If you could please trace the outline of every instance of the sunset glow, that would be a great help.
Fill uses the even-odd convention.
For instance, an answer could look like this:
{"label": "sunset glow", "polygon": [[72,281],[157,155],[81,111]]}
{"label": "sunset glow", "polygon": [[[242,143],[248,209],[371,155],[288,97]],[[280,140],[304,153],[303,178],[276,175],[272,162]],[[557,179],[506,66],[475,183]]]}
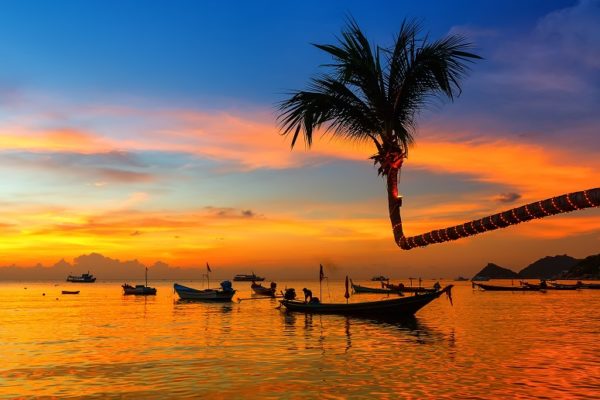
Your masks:
{"label": "sunset glow", "polygon": [[[222,98],[213,104],[204,100],[191,107],[188,101],[167,101],[158,93],[140,98],[133,89],[129,96],[96,89],[87,96],[65,86],[63,90],[25,86],[4,93],[0,121],[0,170],[2,174],[0,254],[6,265],[48,265],[94,251],[123,259],[137,258],[151,264],[159,260],[180,266],[197,266],[208,260],[233,268],[245,265],[266,266],[292,264],[301,271],[325,257],[350,269],[361,269],[362,259],[389,269],[401,262],[416,270],[430,266],[434,257],[425,251],[413,256],[393,250],[385,200],[385,185],[368,159],[374,152],[373,144],[335,140],[325,133],[318,135],[311,150],[290,150],[289,140],[280,136],[272,105],[282,97],[254,99],[254,92],[272,93],[292,84],[283,79],[261,88],[254,88],[241,98],[229,98],[236,106],[225,106]],[[597,186],[600,181],[597,131],[600,121],[592,114],[572,125],[571,110],[556,97],[589,93],[596,66],[591,55],[577,67],[577,76],[540,73],[531,78],[540,64],[506,56],[509,49],[521,55],[524,46],[549,46],[541,38],[560,29],[554,15],[530,21],[521,48],[486,34],[474,37],[487,59],[474,66],[463,96],[433,112],[424,112],[413,147],[402,171],[400,191],[404,198],[403,217],[407,236],[457,224],[543,198]],[[435,252],[453,254],[452,246],[469,247],[469,259],[448,263],[445,274],[454,274],[458,265],[467,270],[476,270],[484,259],[521,265],[543,255],[544,242],[552,241],[552,252],[584,256],[598,248],[600,237],[598,210],[588,210],[576,215],[557,216],[494,233],[495,239],[513,243],[521,249],[510,254],[488,251],[489,236],[470,238],[464,244],[441,245]],[[504,82],[532,101],[518,109],[497,106],[497,113],[479,107],[488,92]],[[331,37],[330,31],[301,38],[295,46]],[[582,102],[579,115],[598,105],[591,100]],[[519,80],[501,80],[512,70],[522,71]],[[448,26],[447,31],[478,31],[474,27]],[[512,94],[497,90],[497,96],[509,104]],[[387,249],[373,254],[372,243]],[[7,83],[12,72],[5,71],[0,79]],[[196,93],[181,91],[182,100]],[[572,7],[587,7],[586,1]],[[298,82],[307,76],[298,72]],[[545,116],[555,121],[550,127]]]}

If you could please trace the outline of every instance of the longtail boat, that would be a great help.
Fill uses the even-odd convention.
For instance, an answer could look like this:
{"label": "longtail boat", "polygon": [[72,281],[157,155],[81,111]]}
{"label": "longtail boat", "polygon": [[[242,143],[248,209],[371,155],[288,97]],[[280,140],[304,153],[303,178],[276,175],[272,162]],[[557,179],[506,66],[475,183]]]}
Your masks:
{"label": "longtail boat", "polygon": [[255,294],[265,296],[275,297],[276,289],[277,286],[275,282],[271,282],[270,287],[265,287],[260,284],[257,284],[253,281],[251,287]]}
{"label": "longtail boat", "polygon": [[450,296],[453,285],[449,285],[441,290],[433,293],[417,294],[413,296],[394,299],[376,301],[352,303],[334,303],[306,302],[290,299],[279,300],[280,302],[287,310],[297,312],[327,314],[337,314],[392,317],[409,316],[413,315],[422,308],[445,293]]}
{"label": "longtail boat", "polygon": [[550,282],[551,287],[555,288],[566,289],[571,289],[575,290],[581,288],[581,285],[579,284],[563,284],[554,282]]}
{"label": "longtail boat", "polygon": [[355,284],[351,281],[351,285],[353,292],[357,294],[364,293],[390,294],[397,294],[402,295],[402,292],[395,290],[383,288],[376,288],[363,286]]}
{"label": "longtail boat", "polygon": [[530,288],[541,290],[575,290],[579,289],[579,286],[573,285],[566,285],[568,286],[560,285],[550,285],[552,286],[541,284],[532,284],[527,282],[521,281],[521,285],[525,287]]}
{"label": "longtail boat", "polygon": [[70,291],[64,290],[63,289],[62,294],[68,294],[75,295],[80,293],[80,291]]}
{"label": "longtail boat", "polygon": [[207,289],[201,290],[188,287],[175,283],[174,288],[181,300],[203,301],[216,302],[231,302],[232,298],[236,291],[233,289],[230,281],[224,281],[220,283],[222,289]]}
{"label": "longtail boat", "polygon": [[523,286],[499,286],[477,283],[473,282],[473,285],[477,286],[486,291],[540,291],[541,289],[539,288]]}
{"label": "longtail boat", "polygon": [[581,283],[580,287],[584,289],[600,289],[600,284],[596,283]]}

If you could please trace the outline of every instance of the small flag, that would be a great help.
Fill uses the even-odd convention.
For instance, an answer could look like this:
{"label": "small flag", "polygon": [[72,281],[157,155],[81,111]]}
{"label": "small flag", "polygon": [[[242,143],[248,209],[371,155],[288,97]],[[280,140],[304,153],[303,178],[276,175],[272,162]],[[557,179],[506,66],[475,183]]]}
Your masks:
{"label": "small flag", "polygon": [[207,272],[212,272],[212,271],[208,263],[208,261],[206,264]]}
{"label": "small flag", "polygon": [[320,281],[321,281],[325,278],[323,270],[323,267],[321,263],[320,266],[320,278],[319,276]]}
{"label": "small flag", "polygon": [[349,291],[349,285],[348,276],[346,276],[345,283],[345,292],[344,297],[347,299],[349,299],[350,296]]}

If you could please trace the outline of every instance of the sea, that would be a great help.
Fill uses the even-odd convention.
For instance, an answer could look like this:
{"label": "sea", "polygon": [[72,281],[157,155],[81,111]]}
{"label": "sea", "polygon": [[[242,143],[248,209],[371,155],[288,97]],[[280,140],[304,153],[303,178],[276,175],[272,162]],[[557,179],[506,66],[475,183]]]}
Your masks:
{"label": "sea", "polygon": [[[153,281],[148,284],[158,289],[156,297],[123,296],[120,282],[104,281],[88,284],[52,282],[0,282],[0,398],[90,398],[159,399],[165,398],[256,399],[430,399],[434,398],[463,399],[598,399],[600,394],[600,290],[529,292],[486,292],[473,289],[470,282],[441,281],[441,285],[454,284],[451,303],[445,294],[418,312],[414,318],[385,320],[331,315],[310,315],[286,312],[275,299],[262,299],[252,295],[249,282],[233,282],[237,292],[233,302],[224,304],[179,302],[171,281]],[[294,287],[299,295],[306,286],[325,302],[346,302],[344,281],[326,280],[319,290],[319,281],[278,282],[278,288]],[[353,302],[388,298],[384,295],[358,295],[349,298]],[[203,288],[201,281],[179,281],[182,285]],[[80,290],[79,295],[62,295],[61,290]],[[376,287],[378,282],[360,282]],[[510,286],[511,281],[494,282]]]}

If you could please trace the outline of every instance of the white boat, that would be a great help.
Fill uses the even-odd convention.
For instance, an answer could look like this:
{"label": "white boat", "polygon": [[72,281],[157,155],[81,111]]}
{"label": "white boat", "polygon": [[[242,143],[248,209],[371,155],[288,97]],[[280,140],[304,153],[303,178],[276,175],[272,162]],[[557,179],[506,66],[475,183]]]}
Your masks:
{"label": "white boat", "polygon": [[83,283],[92,283],[96,281],[96,277],[89,273],[89,270],[88,273],[84,273],[80,276],[69,275],[66,280],[68,281],[66,282]]}
{"label": "white boat", "polygon": [[234,276],[233,280],[236,281],[253,281],[258,282],[263,281],[266,279],[263,277],[261,277],[253,273],[251,275],[247,274],[239,274]]}
{"label": "white boat", "polygon": [[230,281],[223,281],[221,284],[221,289],[205,289],[201,290],[188,287],[175,283],[174,288],[181,300],[207,301],[214,302],[230,302],[236,291],[233,289]]}
{"label": "white boat", "polygon": [[371,279],[371,281],[379,281],[383,282],[385,281],[389,281],[389,278],[385,276],[381,275],[377,276],[373,276]]}

